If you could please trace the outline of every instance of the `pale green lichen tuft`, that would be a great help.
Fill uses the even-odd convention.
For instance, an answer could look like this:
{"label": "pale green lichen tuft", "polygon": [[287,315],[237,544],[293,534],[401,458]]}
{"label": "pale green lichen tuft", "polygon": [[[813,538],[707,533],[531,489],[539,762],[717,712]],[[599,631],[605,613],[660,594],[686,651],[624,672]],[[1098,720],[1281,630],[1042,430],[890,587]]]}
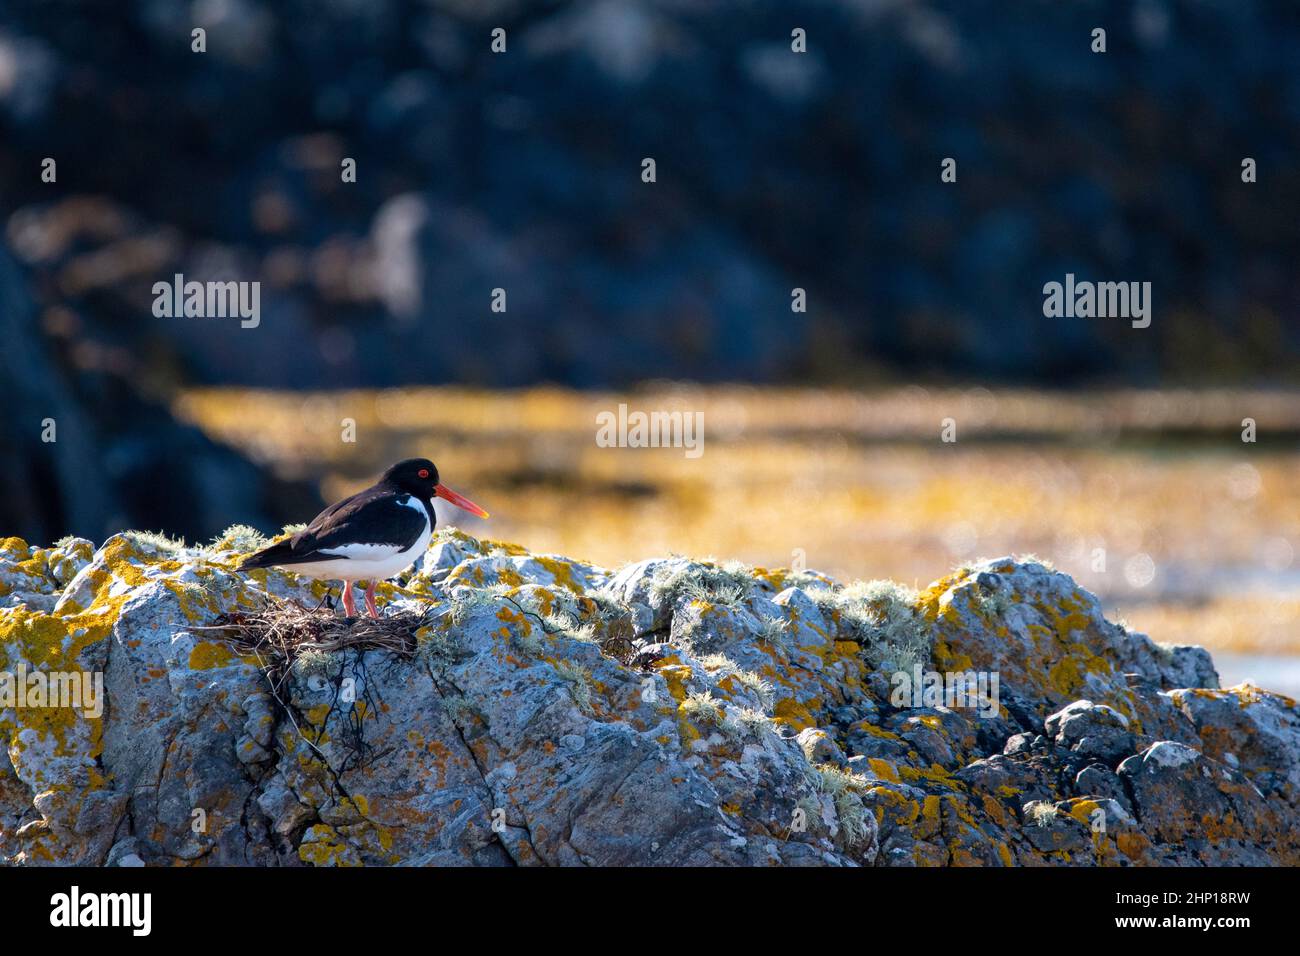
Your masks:
{"label": "pale green lichen tuft", "polygon": [[721,728],[725,720],[725,715],[720,701],[708,691],[688,694],[679,707],[687,717],[702,723],[706,723]]}
{"label": "pale green lichen tuft", "polygon": [[1031,802],[1025,810],[1031,824],[1038,827],[1050,827],[1057,820],[1058,812],[1055,806],[1047,802]]}
{"label": "pale green lichen tuft", "polygon": [[584,624],[567,611],[560,609],[542,618],[544,628],[547,633],[558,635],[586,643],[598,644],[597,630],[593,624]]}
{"label": "pale green lichen tuft", "polygon": [[845,845],[856,846],[865,839],[870,831],[867,821],[867,811],[861,797],[872,786],[866,778],[828,764],[822,764],[810,768],[807,779],[817,791],[828,795],[834,804],[840,827],[843,831]]}
{"label": "pale green lichen tuft", "polygon": [[914,665],[928,663],[932,648],[931,635],[924,619],[917,609],[918,595],[911,589],[892,581],[875,580],[864,582],[854,582],[837,591],[822,588],[807,593],[823,613],[838,618],[841,629],[861,645],[863,654],[873,666],[880,667],[887,665],[899,670],[910,670]]}
{"label": "pale green lichen tuft", "polygon": [[293,661],[292,667],[294,674],[301,678],[320,677],[331,679],[337,676],[341,668],[341,663],[336,655],[320,650],[309,649],[299,652]]}
{"label": "pale green lichen tuft", "polygon": [[789,647],[790,628],[788,621],[782,618],[765,616],[759,618],[759,627],[756,634],[756,640],[770,645]]}
{"label": "pale green lichen tuft", "polygon": [[459,587],[454,589],[450,597],[448,616],[452,624],[458,627],[466,623],[475,610],[492,606],[510,589],[502,584],[483,588]]}
{"label": "pale green lichen tuft", "polygon": [[700,663],[716,681],[720,682],[729,678],[733,679],[751,693],[755,695],[765,709],[769,709],[773,706],[775,693],[772,685],[755,673],[743,670],[724,654],[712,654],[700,659]]}
{"label": "pale green lichen tuft", "polygon": [[135,547],[156,554],[179,555],[186,550],[185,541],[181,538],[173,538],[161,532],[139,531],[123,531],[122,536]]}
{"label": "pale green lichen tuft", "polygon": [[586,596],[596,604],[599,615],[605,620],[626,616],[629,612],[629,608],[614,595],[603,589],[599,589],[587,592]]}
{"label": "pale green lichen tuft", "polygon": [[236,524],[229,527],[213,540],[206,550],[215,551],[232,550],[239,553],[251,553],[259,550],[269,544],[269,540],[256,529],[244,524]]}
{"label": "pale green lichen tuft", "polygon": [[662,567],[651,581],[650,592],[653,599],[671,603],[697,601],[736,608],[748,599],[754,586],[753,573],[742,564],[730,562],[722,566],[711,564],[697,564],[671,569]]}
{"label": "pale green lichen tuft", "polygon": [[417,657],[428,666],[442,669],[455,663],[468,653],[460,642],[458,634],[454,631],[432,627],[425,627],[417,631]]}
{"label": "pale green lichen tuft", "polygon": [[556,675],[568,683],[570,695],[578,709],[585,714],[589,715],[593,712],[592,699],[593,682],[591,672],[583,666],[564,660],[558,660],[553,665]]}
{"label": "pale green lichen tuft", "polygon": [[738,683],[756,697],[765,711],[773,707],[775,700],[775,689],[771,683],[751,671],[737,670],[734,676]]}
{"label": "pale green lichen tuft", "polygon": [[737,740],[760,742],[769,737],[779,737],[779,732],[774,721],[762,711],[751,708],[737,708],[727,715],[723,729],[725,733]]}
{"label": "pale green lichen tuft", "polygon": [[449,694],[442,698],[443,709],[457,726],[464,726],[472,722],[481,721],[483,717],[481,710],[467,697],[457,694]]}
{"label": "pale green lichen tuft", "polygon": [[976,585],[974,589],[976,607],[979,613],[992,620],[999,620],[1005,617],[1013,603],[1011,598],[1002,588],[994,588]]}

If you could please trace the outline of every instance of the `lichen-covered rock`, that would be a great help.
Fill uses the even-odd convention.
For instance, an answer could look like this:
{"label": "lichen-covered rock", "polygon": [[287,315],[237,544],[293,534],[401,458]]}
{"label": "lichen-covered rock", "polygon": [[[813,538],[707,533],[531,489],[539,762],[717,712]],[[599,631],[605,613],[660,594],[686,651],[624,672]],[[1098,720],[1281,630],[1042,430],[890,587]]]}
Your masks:
{"label": "lichen-covered rock", "polygon": [[1277,795],[1295,804],[1300,796],[1300,749],[1295,745],[1300,736],[1300,713],[1289,698],[1248,685],[1223,690],[1197,688],[1174,690],[1167,695],[1190,720],[1206,755],[1244,773],[1264,794]]}
{"label": "lichen-covered rock", "polygon": [[29,547],[25,541],[14,536],[0,540],[0,606],[15,607],[21,605],[47,611],[53,608],[63,582],[55,574],[51,563],[65,574],[72,563],[69,555],[59,548],[47,549]]}
{"label": "lichen-covered rock", "polygon": [[[665,558],[613,571],[443,530],[404,579],[379,586],[385,613],[410,622],[410,649],[306,649],[284,670],[230,642],[214,622],[286,598],[329,615],[330,588],[277,570],[236,573],[238,557],[258,544],[251,530],[234,530],[206,548],[128,532],[96,548],[75,538],[45,550],[11,538],[0,544],[0,717],[0,859],[12,863],[321,865],[979,865],[1293,863],[1300,857],[1300,713],[1292,700],[1248,687],[1219,690],[1208,656],[1196,649],[1166,649],[1104,620],[1094,597],[1041,564],[1002,559],[959,571],[918,595],[882,581],[840,587],[823,576]],[[20,673],[46,683],[102,680],[101,706],[57,706],[15,696]]]}
{"label": "lichen-covered rock", "polygon": [[1270,805],[1243,775],[1211,760],[1193,747],[1173,742],[1159,742],[1121,763],[1119,774],[1133,794],[1145,831],[1156,844],[1151,853],[1160,854],[1159,862],[1167,862],[1189,852],[1201,863],[1263,865],[1271,860],[1267,849],[1258,845],[1259,834],[1279,825],[1279,805]]}

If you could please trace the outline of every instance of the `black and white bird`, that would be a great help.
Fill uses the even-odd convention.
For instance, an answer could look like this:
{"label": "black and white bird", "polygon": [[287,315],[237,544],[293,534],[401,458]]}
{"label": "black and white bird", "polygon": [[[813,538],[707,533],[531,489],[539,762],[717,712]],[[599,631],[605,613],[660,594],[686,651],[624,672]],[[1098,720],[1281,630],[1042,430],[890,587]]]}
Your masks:
{"label": "black and white bird", "polygon": [[427,459],[413,458],[391,465],[376,484],[325,509],[304,529],[285,541],[270,546],[244,559],[239,570],[276,566],[316,579],[343,581],[343,606],[349,617],[358,615],[351,589],[353,582],[366,581],[365,602],[370,616],[379,617],[374,598],[376,582],[392,577],[419,558],[428,546],[436,520],[431,498],[439,497],[482,518],[490,517],[486,511],[467,498],[440,484],[437,468]]}

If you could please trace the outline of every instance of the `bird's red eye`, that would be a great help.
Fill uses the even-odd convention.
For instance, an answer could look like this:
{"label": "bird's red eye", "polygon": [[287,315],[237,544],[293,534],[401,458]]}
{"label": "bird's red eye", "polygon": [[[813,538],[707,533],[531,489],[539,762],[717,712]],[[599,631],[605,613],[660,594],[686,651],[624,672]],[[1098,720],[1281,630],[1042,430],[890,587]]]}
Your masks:
{"label": "bird's red eye", "polygon": [[428,469],[419,469],[418,476],[423,479],[427,479],[430,473]]}

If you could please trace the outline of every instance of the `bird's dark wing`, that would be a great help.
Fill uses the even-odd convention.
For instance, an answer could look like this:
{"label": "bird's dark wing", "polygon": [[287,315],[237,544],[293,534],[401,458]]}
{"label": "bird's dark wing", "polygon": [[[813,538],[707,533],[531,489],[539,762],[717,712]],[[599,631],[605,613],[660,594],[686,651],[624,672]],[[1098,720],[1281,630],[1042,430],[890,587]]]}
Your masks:
{"label": "bird's dark wing", "polygon": [[394,545],[403,551],[417,540],[431,518],[423,504],[409,495],[369,489],[329,507],[293,538],[295,551],[331,549],[353,543]]}
{"label": "bird's dark wing", "polygon": [[392,545],[395,551],[405,550],[415,543],[433,517],[422,503],[408,495],[372,488],[335,503],[323,511],[304,529],[289,539],[250,556],[240,568],[250,568],[311,562],[338,556],[329,552],[355,544]]}

